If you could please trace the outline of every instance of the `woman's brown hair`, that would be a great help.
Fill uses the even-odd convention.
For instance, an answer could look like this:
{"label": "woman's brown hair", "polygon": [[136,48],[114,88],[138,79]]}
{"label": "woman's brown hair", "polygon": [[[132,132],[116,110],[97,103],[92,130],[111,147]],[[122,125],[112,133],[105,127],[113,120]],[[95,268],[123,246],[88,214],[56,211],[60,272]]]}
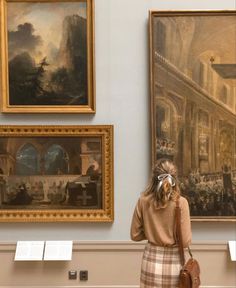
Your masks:
{"label": "woman's brown hair", "polygon": [[152,174],[149,185],[148,186],[144,192],[147,196],[148,195],[152,194],[157,205],[157,208],[165,208],[170,200],[174,200],[175,201],[180,194],[180,190],[177,181],[177,171],[176,167],[172,161],[168,159],[159,159],[153,169]]}

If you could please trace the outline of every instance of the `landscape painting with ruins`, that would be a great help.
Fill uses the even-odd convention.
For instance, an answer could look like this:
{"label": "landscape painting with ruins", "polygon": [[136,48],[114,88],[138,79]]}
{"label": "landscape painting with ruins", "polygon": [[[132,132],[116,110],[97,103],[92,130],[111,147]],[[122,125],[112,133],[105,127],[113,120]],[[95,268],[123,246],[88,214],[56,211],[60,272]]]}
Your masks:
{"label": "landscape painting with ruins", "polygon": [[[93,37],[92,0],[87,1],[31,2],[7,2],[0,0],[5,6],[6,21],[2,28],[2,57],[6,56],[7,68],[2,62],[3,80],[3,86],[6,85],[7,91],[4,91],[3,112],[43,112],[94,112],[93,77]],[[7,33],[7,41],[3,36]],[[9,71],[6,76],[4,70]],[[3,50],[5,45],[6,51]]]}
{"label": "landscape painting with ruins", "polygon": [[189,202],[192,219],[200,221],[207,220],[236,220],[236,11],[153,11],[150,15],[150,27],[151,87],[152,139],[152,165],[158,158],[169,158],[177,164],[181,190]]}

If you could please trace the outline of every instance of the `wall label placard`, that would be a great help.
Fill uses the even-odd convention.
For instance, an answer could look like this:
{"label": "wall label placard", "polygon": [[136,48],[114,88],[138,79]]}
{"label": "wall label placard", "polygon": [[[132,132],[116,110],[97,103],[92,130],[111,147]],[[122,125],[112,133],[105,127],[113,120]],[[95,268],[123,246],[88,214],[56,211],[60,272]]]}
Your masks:
{"label": "wall label placard", "polygon": [[72,259],[72,255],[73,241],[18,241],[16,247],[15,257],[14,260],[17,261],[69,261]]}

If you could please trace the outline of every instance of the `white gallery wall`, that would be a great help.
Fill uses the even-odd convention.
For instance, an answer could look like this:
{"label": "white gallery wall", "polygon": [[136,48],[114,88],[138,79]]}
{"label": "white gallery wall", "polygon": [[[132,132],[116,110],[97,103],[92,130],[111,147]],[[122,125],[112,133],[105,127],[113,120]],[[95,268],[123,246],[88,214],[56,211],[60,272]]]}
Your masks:
{"label": "white gallery wall", "polygon": [[[37,240],[129,240],[129,228],[134,206],[140,194],[146,186],[150,172],[151,160],[149,100],[150,96],[149,87],[148,13],[150,9],[155,10],[225,10],[236,9],[236,0],[135,0],[95,0],[95,51],[96,73],[96,115],[76,115],[24,114],[18,115],[0,114],[0,125],[6,124],[65,125],[71,125],[114,124],[114,199],[115,219],[113,223],[0,223],[0,241]],[[192,226],[193,230],[193,240],[236,240],[236,222],[193,222]]]}

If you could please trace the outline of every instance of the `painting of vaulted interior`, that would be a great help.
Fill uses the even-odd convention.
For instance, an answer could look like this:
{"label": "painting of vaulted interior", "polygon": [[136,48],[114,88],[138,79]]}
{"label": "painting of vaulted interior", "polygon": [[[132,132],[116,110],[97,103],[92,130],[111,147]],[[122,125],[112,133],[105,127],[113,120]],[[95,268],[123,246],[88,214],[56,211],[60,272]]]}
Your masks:
{"label": "painting of vaulted interior", "polygon": [[100,137],[2,137],[0,140],[0,205],[1,209],[16,209],[16,207],[31,209],[54,209],[61,208],[65,209],[74,208],[102,208],[102,202],[101,194],[102,176],[101,141]]}
{"label": "painting of vaulted interior", "polygon": [[201,216],[236,216],[236,83],[236,15],[223,13],[208,15],[194,15],[190,13],[186,16],[176,15],[155,17],[153,24],[153,55],[154,67],[153,100],[154,110],[155,160],[163,157],[172,159],[177,164],[182,187],[190,202],[192,215]]}

